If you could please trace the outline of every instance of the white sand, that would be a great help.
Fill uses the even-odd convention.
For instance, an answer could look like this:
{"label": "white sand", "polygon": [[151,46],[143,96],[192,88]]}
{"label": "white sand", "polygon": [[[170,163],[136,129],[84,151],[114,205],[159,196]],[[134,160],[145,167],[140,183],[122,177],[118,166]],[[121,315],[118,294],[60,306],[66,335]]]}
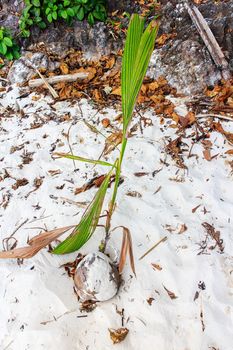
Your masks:
{"label": "white sand", "polygon": [[[130,229],[133,239],[137,278],[133,277],[128,263],[123,274],[124,282],[117,296],[108,302],[100,303],[92,313],[80,313],[72,281],[60,266],[62,263],[74,260],[76,254],[60,257],[50,255],[45,249],[19,267],[14,260],[0,260],[0,350],[19,350],[69,350],[147,349],[172,350],[232,350],[233,346],[233,246],[232,223],[233,206],[231,169],[227,161],[233,159],[223,153],[230,148],[220,133],[212,133],[211,140],[214,144],[211,155],[220,154],[210,162],[203,159],[201,144],[195,145],[192,152],[200,157],[187,158],[188,148],[184,158],[189,171],[178,170],[173,161],[164,151],[164,142],[168,136],[174,139],[176,130],[159,124],[159,119],[148,110],[146,116],[152,119],[154,125],[145,128],[129,141],[123,168],[124,183],[120,186],[118,196],[118,207],[113,217],[113,226],[124,225]],[[0,204],[4,195],[11,195],[6,209],[0,206],[0,241],[11,234],[21,223],[28,219],[27,223],[15,233],[19,246],[25,245],[28,238],[40,232],[40,228],[51,229],[77,223],[84,209],[64,201],[63,197],[79,202],[91,200],[96,190],[92,189],[75,197],[73,189],[81,186],[95,175],[106,172],[103,168],[76,162],[76,167],[80,170],[75,172],[72,161],[62,159],[52,160],[51,155],[52,145],[56,145],[56,151],[69,152],[66,136],[72,121],[64,122],[48,121],[38,128],[30,130],[30,124],[34,122],[37,115],[44,120],[50,112],[61,116],[70,110],[72,117],[78,121],[70,130],[70,142],[74,153],[86,157],[98,158],[102,151],[104,142],[103,136],[93,134],[82,121],[78,106],[69,107],[69,102],[56,103],[57,110],[52,110],[43,97],[35,103],[30,96],[17,101],[28,117],[22,118],[19,113],[10,118],[0,118],[0,176],[4,176],[4,168],[16,179],[28,178],[29,184],[13,191],[14,179],[7,178],[0,182]],[[207,249],[206,254],[198,255],[200,242],[206,238],[202,222],[207,222],[220,231],[224,244],[224,253],[220,254],[218,248],[211,250]],[[107,328],[121,328],[121,318],[115,308],[124,309],[125,321],[123,325],[129,329],[129,334],[122,344],[113,345]],[[83,99],[81,106],[84,118],[90,122],[105,117],[113,118],[119,112],[109,109],[105,115],[99,114]],[[96,251],[105,233],[99,228],[88,243],[81,250],[82,254]],[[0,98],[0,113],[9,103],[14,106],[17,92],[13,90]],[[23,151],[34,152],[32,162],[20,169]],[[140,262],[139,257],[164,236],[169,237]],[[110,245],[120,250],[121,230],[113,233]],[[40,188],[24,198],[34,188],[33,180],[43,176],[43,182]],[[138,191],[143,197],[135,198],[125,195],[130,191]],[[21,144],[25,147],[11,154],[10,148]],[[171,300],[163,286],[175,294],[178,298]],[[233,132],[233,123],[222,123],[226,129]],[[141,177],[133,176],[135,172],[148,172],[151,174]],[[151,263],[160,264],[162,271],[152,269]],[[177,233],[183,223],[188,229],[182,234]],[[198,288],[199,281],[204,282],[206,289],[202,291]],[[50,175],[49,170],[58,170],[62,173],[54,176]],[[172,234],[166,230],[167,224],[176,229]],[[107,158],[111,162],[116,155],[116,151]],[[185,108],[181,104],[178,111],[185,114]],[[150,297],[154,299],[151,306],[146,300]],[[163,169],[153,177],[152,171]],[[200,292],[199,297],[194,301],[196,291]],[[192,209],[200,204],[199,208],[192,214]],[[165,160],[170,166],[162,164],[160,159]],[[65,183],[64,189],[55,189]],[[203,325],[199,314],[203,312]],[[208,246],[215,245],[210,239]],[[161,185],[161,191],[154,193]],[[178,177],[182,182],[173,181]],[[88,317],[79,318],[80,314]],[[187,143],[190,147],[190,138]]]}

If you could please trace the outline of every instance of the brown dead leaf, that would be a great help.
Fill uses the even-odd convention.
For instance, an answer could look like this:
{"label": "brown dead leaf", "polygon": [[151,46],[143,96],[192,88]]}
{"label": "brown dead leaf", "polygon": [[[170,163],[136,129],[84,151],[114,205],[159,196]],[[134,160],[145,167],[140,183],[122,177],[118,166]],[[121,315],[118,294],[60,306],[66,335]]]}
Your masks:
{"label": "brown dead leaf", "polygon": [[27,185],[29,182],[26,178],[21,178],[23,179],[17,179],[15,184],[13,186],[12,184],[12,189],[16,190],[17,189],[20,187]]}
{"label": "brown dead leaf", "polygon": [[173,292],[169,290],[163,285],[163,286],[169,297],[173,300],[177,298],[177,296],[176,296],[174,292],[173,294]]}
{"label": "brown dead leaf", "polygon": [[221,134],[225,136],[228,142],[232,145],[233,145],[233,133],[228,132],[224,130],[220,122],[214,122],[212,123],[213,129],[214,130],[220,132]]}
{"label": "brown dead leaf", "polygon": [[151,297],[147,299],[147,303],[151,306],[153,301],[156,300],[152,297]]}
{"label": "brown dead leaf", "polygon": [[151,264],[154,270],[155,269],[161,271],[162,269],[162,268],[159,264],[151,263]]}
{"label": "brown dead leaf", "polygon": [[117,344],[123,341],[126,337],[129,331],[127,328],[120,328],[118,329],[109,329],[110,336],[112,341],[113,341],[113,344]]}
{"label": "brown dead leaf", "polygon": [[59,169],[55,169],[57,170],[49,170],[48,173],[52,176],[58,175],[61,174],[61,170]]}
{"label": "brown dead leaf", "polygon": [[211,161],[212,157],[211,156],[210,150],[209,149],[205,149],[204,151],[203,149],[203,153],[204,157],[207,161]]}
{"label": "brown dead leaf", "polygon": [[233,155],[233,149],[226,151],[225,154]]}
{"label": "brown dead leaf", "polygon": [[83,302],[82,302],[80,306],[80,312],[91,312],[97,307],[97,303],[96,301],[88,300]]}
{"label": "brown dead leaf", "polygon": [[141,198],[142,197],[141,193],[140,193],[136,191],[128,191],[126,194],[127,196]]}
{"label": "brown dead leaf", "polygon": [[180,234],[184,233],[187,229],[187,226],[185,224],[181,224],[178,232],[176,233]]}
{"label": "brown dead leaf", "polygon": [[119,87],[115,89],[110,93],[113,95],[121,96],[121,87]]}
{"label": "brown dead leaf", "polygon": [[202,205],[200,204],[198,205],[192,209],[192,213],[195,213],[197,209]]}
{"label": "brown dead leaf", "polygon": [[175,160],[176,164],[179,168],[187,169],[181,156],[181,152],[182,153],[180,149],[181,143],[181,136],[180,136],[174,140],[170,141],[165,148],[165,151],[169,154],[170,154],[173,159]]}
{"label": "brown dead leaf", "polygon": [[88,182],[88,183],[83,185],[82,187],[78,188],[75,189],[75,195],[86,191],[93,187],[97,187],[96,188],[100,187],[106,177],[106,175],[100,175],[95,177],[89,181]]}
{"label": "brown dead leaf", "polygon": [[105,68],[110,69],[112,69],[115,64],[116,59],[114,55],[111,55],[108,59],[106,63]]}
{"label": "brown dead leaf", "polygon": [[64,63],[61,63],[59,68],[60,68],[61,73],[64,74],[64,75],[69,73],[69,68],[67,64],[63,62]]}
{"label": "brown dead leaf", "polygon": [[4,251],[0,252],[0,258],[6,259],[11,258],[23,259],[32,257],[43,248],[50,244],[53,241],[58,238],[58,237],[72,228],[73,228],[77,225],[71,225],[73,226],[69,226],[42,233],[34,237],[28,241],[28,246],[20,248],[18,248],[8,251]]}
{"label": "brown dead leaf", "polygon": [[133,174],[135,175],[133,176],[140,177],[145,176],[150,174],[147,172],[137,172]]}
{"label": "brown dead leaf", "polygon": [[156,43],[160,46],[164,45],[168,40],[176,37],[178,35],[175,33],[165,33],[161,35],[156,39]]}
{"label": "brown dead leaf", "polygon": [[112,231],[116,230],[118,228],[122,228],[123,230],[123,238],[121,247],[121,251],[119,260],[119,264],[118,269],[120,274],[121,274],[124,268],[126,261],[127,254],[129,254],[130,261],[130,265],[133,272],[136,277],[135,265],[134,263],[133,248],[131,235],[129,229],[123,226],[116,226]]}
{"label": "brown dead leaf", "polygon": [[101,122],[104,128],[107,128],[110,124],[110,120],[108,118],[104,118]]}
{"label": "brown dead leaf", "polygon": [[104,155],[106,155],[112,152],[122,141],[122,132],[120,131],[113,133],[105,140],[105,146],[103,152]]}
{"label": "brown dead leaf", "polygon": [[179,116],[179,121],[182,127],[185,128],[188,126],[189,126],[196,122],[196,118],[195,113],[191,112],[188,112],[185,117]]}

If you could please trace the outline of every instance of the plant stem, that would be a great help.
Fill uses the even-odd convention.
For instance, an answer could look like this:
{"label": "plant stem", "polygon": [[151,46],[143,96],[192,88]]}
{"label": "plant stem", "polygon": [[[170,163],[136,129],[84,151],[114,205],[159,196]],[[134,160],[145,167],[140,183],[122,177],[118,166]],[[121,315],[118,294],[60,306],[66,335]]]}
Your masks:
{"label": "plant stem", "polygon": [[109,204],[109,209],[107,218],[106,223],[106,231],[105,244],[106,246],[106,242],[109,236],[109,232],[111,227],[111,220],[115,205],[117,194],[119,184],[120,180],[121,171],[121,167],[125,151],[127,143],[127,138],[124,132],[123,134],[121,147],[120,156],[116,162],[116,166],[115,181],[113,193],[111,200]]}

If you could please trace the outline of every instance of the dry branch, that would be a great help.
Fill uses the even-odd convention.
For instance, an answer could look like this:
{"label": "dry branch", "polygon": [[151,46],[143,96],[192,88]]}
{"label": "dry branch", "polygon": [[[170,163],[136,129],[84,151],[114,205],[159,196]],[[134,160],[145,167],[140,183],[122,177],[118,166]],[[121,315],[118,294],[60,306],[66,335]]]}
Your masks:
{"label": "dry branch", "polygon": [[224,79],[229,79],[231,76],[229,69],[228,64],[222,51],[218,43],[213,34],[206,21],[198,9],[195,5],[190,5],[187,0],[186,3],[186,7],[191,18],[191,19],[196,27],[203,41],[208,49],[213,60],[217,67],[218,68],[222,71],[222,75]]}
{"label": "dry branch", "polygon": [[33,79],[28,82],[29,87],[37,87],[42,85],[46,82],[45,81],[49,84],[53,85],[54,84],[62,82],[73,82],[77,80],[78,79],[83,79],[87,78],[88,74],[86,73],[80,73],[81,72],[77,73],[64,75],[54,76],[49,78],[39,79]]}

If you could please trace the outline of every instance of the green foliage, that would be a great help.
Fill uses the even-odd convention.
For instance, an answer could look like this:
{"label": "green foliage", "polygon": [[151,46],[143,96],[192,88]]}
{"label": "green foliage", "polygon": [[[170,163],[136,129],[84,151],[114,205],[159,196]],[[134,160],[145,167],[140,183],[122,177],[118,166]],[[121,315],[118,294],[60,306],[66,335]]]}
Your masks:
{"label": "green foliage", "polygon": [[0,56],[9,60],[12,60],[20,57],[19,48],[15,42],[9,30],[4,27],[0,27]]}
{"label": "green foliage", "polygon": [[87,18],[89,24],[93,25],[97,21],[105,21],[107,17],[106,8],[106,0],[25,0],[26,7],[24,9],[20,18],[19,23],[22,37],[30,37],[30,28],[32,25],[36,25],[43,29],[47,26],[47,23],[51,23],[56,21],[59,19],[65,20],[67,23],[71,24],[73,20],[77,19],[81,21]]}
{"label": "green foliage", "polygon": [[[154,46],[155,39],[158,29],[158,27],[153,20],[144,31],[144,19],[137,15],[132,15],[130,22],[123,57],[121,78],[122,94],[123,128],[123,135],[120,156],[115,162],[111,170],[106,177],[89,207],[87,209],[82,217],[80,222],[71,235],[54,249],[53,253],[60,254],[69,253],[79,249],[88,241],[94,232],[98,223],[107,189],[110,182],[112,172],[115,171],[115,183],[106,221],[105,229],[107,237],[109,234],[111,218],[113,213],[121,174],[121,167],[127,143],[127,131],[132,118],[134,106],[144,78]],[[67,158],[90,162],[97,164],[105,165],[109,166],[111,164],[100,164],[104,161],[94,161],[80,157],[63,154],[59,155]]]}
{"label": "green foliage", "polygon": [[105,179],[101,185],[94,198],[82,217],[80,223],[76,227],[72,234],[65,240],[56,247],[52,252],[56,254],[61,254],[70,253],[75,251],[82,247],[90,238],[94,232],[98,224],[102,209],[103,204],[107,190],[109,185],[112,172],[112,168],[111,171],[106,175]]}
{"label": "green foliage", "polygon": [[122,101],[123,123],[123,130],[125,135],[132,117],[133,109],[145,75],[148,67],[149,62],[154,46],[155,39],[158,28],[152,21],[143,33],[144,23],[145,19],[135,14],[133,18],[130,22],[130,25],[128,30],[122,64],[121,84],[122,88]]}

